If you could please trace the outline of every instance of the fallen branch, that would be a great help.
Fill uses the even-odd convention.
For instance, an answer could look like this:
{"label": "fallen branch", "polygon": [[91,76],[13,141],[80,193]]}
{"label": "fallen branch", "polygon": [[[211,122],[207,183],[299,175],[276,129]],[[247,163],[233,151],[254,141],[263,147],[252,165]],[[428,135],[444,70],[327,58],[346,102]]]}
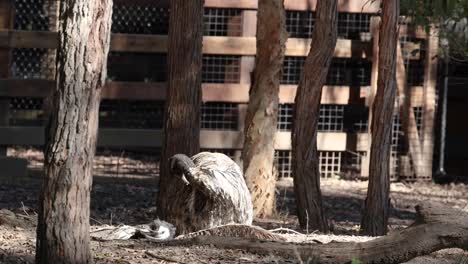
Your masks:
{"label": "fallen branch", "polygon": [[285,255],[295,258],[299,257],[305,262],[312,261],[316,263],[349,263],[354,259],[367,263],[401,263],[421,255],[425,255],[444,248],[460,248],[468,251],[468,214],[454,209],[426,206],[428,207],[416,206],[417,216],[415,223],[403,230],[394,232],[386,236],[380,237],[370,241],[360,243],[352,242],[333,242],[326,244],[303,244],[274,241],[264,241],[235,237],[225,238],[227,237],[201,235],[179,241],[179,244],[213,245],[220,248],[241,249],[255,253],[268,255],[272,254]]}

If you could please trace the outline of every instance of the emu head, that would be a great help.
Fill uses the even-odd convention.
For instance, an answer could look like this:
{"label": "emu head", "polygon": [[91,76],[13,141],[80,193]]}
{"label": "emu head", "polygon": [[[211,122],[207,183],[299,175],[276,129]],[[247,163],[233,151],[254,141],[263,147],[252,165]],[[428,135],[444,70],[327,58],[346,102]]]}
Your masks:
{"label": "emu head", "polygon": [[156,238],[161,240],[170,239],[174,238],[176,229],[173,225],[167,222],[162,220],[156,219],[149,225]]}
{"label": "emu head", "polygon": [[190,169],[195,167],[195,165],[193,161],[187,156],[183,154],[177,154],[169,158],[169,166],[171,175],[179,177],[186,185],[190,185],[190,180],[193,179],[193,176]]}

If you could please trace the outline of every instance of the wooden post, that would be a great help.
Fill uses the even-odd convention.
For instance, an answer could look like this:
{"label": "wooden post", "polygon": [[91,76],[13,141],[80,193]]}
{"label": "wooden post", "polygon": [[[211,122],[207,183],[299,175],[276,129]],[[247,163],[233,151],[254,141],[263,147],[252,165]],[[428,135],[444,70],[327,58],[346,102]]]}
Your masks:
{"label": "wooden post", "polygon": [[[0,30],[8,30],[13,28],[14,20],[14,2],[11,0],[4,0],[0,2]],[[5,79],[10,76],[11,54],[11,50],[8,48],[0,48],[0,79]],[[0,98],[0,126],[9,126],[9,105],[10,101],[9,98]],[[6,156],[6,146],[0,146],[0,156]]]}
{"label": "wooden post", "polygon": [[371,17],[370,28],[372,36],[372,56],[371,79],[371,84],[369,93],[366,102],[369,108],[368,123],[367,144],[366,151],[366,155],[362,158],[361,163],[361,177],[369,177],[369,163],[370,157],[371,139],[371,135],[372,111],[374,99],[377,90],[378,68],[379,40],[380,21],[381,21],[380,17],[376,16]]}
{"label": "wooden post", "polygon": [[436,94],[437,72],[437,55],[439,38],[437,28],[433,25],[431,25],[430,33],[427,37],[427,45],[424,73],[423,109],[422,132],[421,134],[422,138],[422,155],[423,170],[421,175],[417,175],[419,180],[432,180],[432,166],[434,142],[434,131],[436,108]]}

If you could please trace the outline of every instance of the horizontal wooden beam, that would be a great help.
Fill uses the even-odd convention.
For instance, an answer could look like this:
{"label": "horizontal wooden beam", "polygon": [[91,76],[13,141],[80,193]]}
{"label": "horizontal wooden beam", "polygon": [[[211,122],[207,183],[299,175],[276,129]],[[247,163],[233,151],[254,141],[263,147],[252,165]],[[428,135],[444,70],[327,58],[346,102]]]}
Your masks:
{"label": "horizontal wooden beam", "polygon": [[[361,13],[376,13],[379,11],[380,1],[356,0],[338,0],[338,8],[339,12]],[[210,8],[222,8],[245,9],[258,9],[258,0],[205,0],[205,7]],[[315,10],[317,0],[285,0],[284,5],[287,10],[299,10],[297,11]],[[152,0],[114,0],[115,4],[144,5],[169,8],[169,0],[160,0],[156,1]]]}
{"label": "horizontal wooden beam", "polygon": [[[163,53],[167,53],[167,44],[168,38],[164,35],[122,34],[112,34],[110,50],[118,52],[134,52]],[[0,32],[0,48],[38,48],[53,49],[57,47],[58,39],[56,32],[33,31],[4,30]],[[252,56],[256,54],[256,37],[205,36],[203,39],[203,53],[217,55],[250,55]],[[340,58],[350,58],[352,57],[367,58],[371,57],[368,42],[339,39],[336,46],[334,56]],[[286,56],[307,56],[310,48],[310,39],[305,39],[289,38],[286,44]]]}
{"label": "horizontal wooden beam", "polygon": [[[361,13],[376,13],[379,11],[380,1],[356,0],[338,0],[338,12]],[[235,1],[229,0],[205,0],[205,7],[220,8],[252,9],[258,9],[258,0],[239,0]],[[315,11],[316,7],[317,0],[284,0],[285,9],[290,10],[304,11],[309,10]]]}
{"label": "horizontal wooden beam", "polygon": [[[166,96],[166,83],[124,82],[116,82],[114,81],[107,83],[102,93],[102,99],[152,100],[165,100]],[[0,97],[44,97],[48,96],[55,82],[49,80],[33,79],[0,79]],[[202,83],[203,95],[202,100],[205,102],[219,102],[248,103],[250,84],[224,84]],[[350,97],[350,88],[347,86],[323,86],[321,104],[337,104],[344,105],[349,103]],[[293,103],[298,85],[281,85],[279,95],[280,103]],[[413,86],[411,89],[411,105],[415,107],[423,105],[423,86]],[[364,86],[360,88],[360,96],[363,100],[367,97],[370,87]]]}
{"label": "horizontal wooden beam", "polygon": [[[122,129],[100,128],[98,138],[98,146],[103,147],[142,147],[157,148],[162,146],[163,134],[161,130],[153,129]],[[40,146],[44,145],[45,135],[44,127],[0,127],[0,145],[29,145]],[[200,144],[201,148],[216,149],[243,149],[243,132],[235,131],[200,130]],[[319,132],[317,140],[318,149],[322,151],[345,151],[346,147],[346,133],[325,133]],[[276,132],[275,149],[282,150],[287,150],[291,149],[291,132]]]}
{"label": "horizontal wooden beam", "polygon": [[[144,100],[165,100],[166,96],[166,83],[124,82],[108,82],[102,92],[102,99],[109,99]],[[0,97],[45,97],[49,95],[54,85],[54,81],[35,79],[0,79]],[[203,95],[202,100],[205,102],[219,102],[248,103],[250,84],[222,84],[202,83]],[[322,93],[322,104],[347,104],[349,100],[349,86],[324,86]],[[293,103],[298,85],[281,85],[279,95],[280,103]]]}
{"label": "horizontal wooden beam", "polygon": [[129,100],[151,100],[162,101],[166,99],[166,83],[155,83],[133,82],[117,82],[113,81],[106,84],[106,85],[102,91],[102,99],[112,99],[116,100],[120,99]]}
{"label": "horizontal wooden beam", "polygon": [[[365,42],[354,40],[338,39],[336,45],[334,53],[334,57],[339,58],[371,58],[372,56],[371,51],[372,53],[370,42]],[[311,39],[289,38],[286,43],[286,47],[285,56],[307,56],[310,50]],[[255,53],[251,54],[255,56]]]}
{"label": "horizontal wooden beam", "polygon": [[55,49],[58,44],[58,32],[40,31],[33,31],[11,30],[5,30],[1,29],[0,32],[0,48],[32,48],[51,49]]}
{"label": "horizontal wooden beam", "polygon": [[167,45],[168,39],[166,35],[156,35],[134,34],[115,34],[115,33],[111,35],[111,40],[110,47],[111,51],[122,52],[136,52],[159,53],[167,53]]}
{"label": "horizontal wooden beam", "polygon": [[[102,128],[99,129],[98,142],[98,146],[105,147],[118,147],[122,146],[133,147],[160,147],[162,144],[162,133],[160,130],[140,129],[118,129]],[[25,145],[42,146],[45,142],[45,131],[43,127],[0,127],[0,145]]]}

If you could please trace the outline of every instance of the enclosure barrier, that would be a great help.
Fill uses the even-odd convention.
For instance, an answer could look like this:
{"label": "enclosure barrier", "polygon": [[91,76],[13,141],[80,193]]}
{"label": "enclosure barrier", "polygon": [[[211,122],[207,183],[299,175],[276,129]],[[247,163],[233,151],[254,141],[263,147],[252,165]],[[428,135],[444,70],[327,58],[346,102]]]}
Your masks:
{"label": "enclosure barrier", "polygon": [[[131,147],[160,148],[162,144],[162,130],[167,75],[165,54],[167,50],[168,1],[136,0],[114,0],[111,46],[108,62],[108,81],[103,90],[100,114],[100,127],[98,145],[102,147]],[[379,1],[339,0],[338,39],[332,63],[322,95],[317,145],[320,152],[320,169],[323,177],[368,177],[369,123],[377,82],[378,22]],[[55,69],[55,50],[57,46],[58,2],[45,0],[8,0],[0,2],[0,144],[3,156],[7,145],[44,145],[45,101],[54,85]],[[202,128],[200,142],[202,148],[226,152],[239,162],[243,141],[243,127],[256,48],[255,38],[257,1],[206,0],[204,21],[205,33],[203,40]],[[411,27],[403,18],[400,30],[401,51],[399,55],[399,95],[395,105],[392,139],[391,175],[393,180],[404,179],[408,180],[431,179],[434,120],[436,101],[436,66],[437,34],[428,35],[420,29]],[[288,40],[279,96],[280,104],[275,147],[277,151],[275,155],[279,177],[291,177],[291,150],[292,106],[303,62],[308,53],[314,22],[316,0],[286,0]],[[406,118],[399,120],[402,113]]]}

